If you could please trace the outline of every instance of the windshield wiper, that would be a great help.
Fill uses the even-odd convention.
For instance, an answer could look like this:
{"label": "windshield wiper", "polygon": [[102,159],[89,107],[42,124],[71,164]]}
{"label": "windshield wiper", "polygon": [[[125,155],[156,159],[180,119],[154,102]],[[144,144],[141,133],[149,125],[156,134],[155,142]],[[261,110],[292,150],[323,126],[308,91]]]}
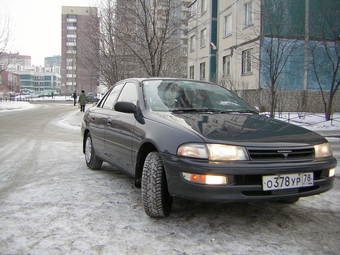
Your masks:
{"label": "windshield wiper", "polygon": [[212,113],[219,113],[226,114],[239,113],[237,114],[244,113],[251,113],[255,114],[258,113],[254,110],[245,109],[243,110],[224,110],[220,109],[204,108],[194,109],[196,108],[184,108],[182,109],[175,109],[171,110],[171,112],[178,113],[195,112]]}
{"label": "windshield wiper", "polygon": [[220,112],[220,110],[205,108],[196,109],[192,108],[185,108],[187,109],[183,108],[185,109],[174,109],[170,111],[177,113],[186,112]]}
{"label": "windshield wiper", "polygon": [[224,110],[219,112],[224,113],[252,113],[256,114],[257,112],[254,110],[228,110],[226,111]]}

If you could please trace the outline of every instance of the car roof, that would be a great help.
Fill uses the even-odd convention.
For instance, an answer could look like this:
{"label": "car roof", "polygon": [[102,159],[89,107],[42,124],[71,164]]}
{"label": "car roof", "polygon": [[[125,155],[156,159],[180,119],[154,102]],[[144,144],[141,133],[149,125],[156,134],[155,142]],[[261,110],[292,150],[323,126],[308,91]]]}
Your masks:
{"label": "car roof", "polygon": [[142,82],[146,80],[170,80],[187,81],[204,83],[208,83],[217,85],[216,83],[206,82],[208,81],[197,80],[184,78],[180,78],[164,77],[144,77],[140,78],[137,77],[133,78],[129,78],[119,81],[120,82],[135,81]]}

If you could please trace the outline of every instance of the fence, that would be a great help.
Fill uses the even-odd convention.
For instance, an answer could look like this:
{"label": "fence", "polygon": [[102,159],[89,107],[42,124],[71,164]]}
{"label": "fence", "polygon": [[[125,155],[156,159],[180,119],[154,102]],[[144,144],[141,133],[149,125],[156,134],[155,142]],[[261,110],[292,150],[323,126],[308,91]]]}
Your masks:
{"label": "fence", "polygon": [[15,101],[20,102],[27,102],[31,100],[33,98],[27,97],[9,97],[5,96],[7,97],[0,97],[0,102],[17,102]]}

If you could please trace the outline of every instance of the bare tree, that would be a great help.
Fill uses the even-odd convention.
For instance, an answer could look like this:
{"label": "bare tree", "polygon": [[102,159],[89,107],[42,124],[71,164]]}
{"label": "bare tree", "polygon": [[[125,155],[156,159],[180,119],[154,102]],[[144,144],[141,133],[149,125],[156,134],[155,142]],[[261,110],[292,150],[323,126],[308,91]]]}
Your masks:
{"label": "bare tree", "polygon": [[[289,72],[290,63],[294,61],[294,56],[303,45],[303,28],[293,20],[290,11],[293,7],[291,5],[293,1],[281,0],[262,0],[254,10],[259,10],[254,12],[254,23],[259,24],[237,32],[239,37],[244,40],[243,45],[236,46],[249,46],[253,47],[251,58],[253,69],[258,69],[260,76],[260,82],[262,87],[268,91],[268,96],[264,97],[268,101],[270,117],[274,117],[278,106],[279,94],[280,89],[285,89],[285,84],[284,80],[287,75],[292,76],[295,74]],[[249,59],[247,56],[242,56],[242,61]]]}
{"label": "bare tree", "polygon": [[310,44],[311,59],[312,65],[312,70],[316,78],[317,83],[320,90],[324,107],[325,118],[327,121],[331,118],[333,102],[335,95],[339,88],[340,84],[340,23],[339,19],[340,13],[340,2],[336,0],[330,1],[317,1],[317,14],[313,15],[313,19],[310,25],[312,29],[311,30],[316,38],[314,42]]}
{"label": "bare tree", "polygon": [[138,75],[146,76],[177,75],[176,69],[181,70],[182,66],[179,64],[182,57],[179,50],[181,46],[180,43],[180,37],[181,29],[187,21],[187,17],[181,17],[181,9],[182,1],[178,0],[156,0],[152,1],[144,0],[134,0],[132,1],[118,1],[117,11],[116,15],[117,25],[120,28],[115,35],[121,46],[129,50],[134,57],[140,69]]}
{"label": "bare tree", "polygon": [[13,55],[18,55],[16,54],[8,53],[9,49],[10,42],[11,36],[11,25],[10,19],[5,16],[1,15],[0,18],[0,73],[6,70],[13,60]]}
{"label": "bare tree", "polygon": [[116,22],[116,0],[101,0],[98,5],[98,8],[93,8],[90,14],[91,18],[86,31],[81,31],[86,39],[84,39],[82,44],[77,46],[81,49],[81,53],[78,57],[80,60],[83,67],[87,69],[96,70],[98,77],[100,83],[105,85],[108,87],[112,86],[117,81],[129,77],[132,72],[133,68],[129,67],[127,63],[134,63],[129,58],[128,53],[123,48],[119,48],[115,34],[117,29]]}
{"label": "bare tree", "polygon": [[270,100],[269,104],[270,106],[270,116],[274,118],[276,109],[277,109],[278,95],[277,91],[284,88],[282,87],[281,76],[287,71],[287,67],[296,51],[301,45],[301,38],[296,37],[295,35],[303,34],[303,31],[299,31],[299,27],[291,18],[289,1],[281,0],[272,0],[270,1],[264,1],[262,5],[261,16],[262,28],[262,32],[260,40],[260,47],[259,64],[261,79],[269,90]]}
{"label": "bare tree", "polygon": [[[77,46],[83,48],[82,56],[78,56],[87,68],[96,68],[101,82],[109,87],[113,85],[116,81],[130,77],[155,76],[161,76],[180,77],[186,76],[186,45],[181,45],[180,42],[182,30],[186,23],[187,17],[181,17],[182,0],[158,0],[154,1],[144,0],[100,0],[98,7],[98,12],[92,14],[92,21],[89,25],[90,32],[87,32],[88,40],[82,45]],[[97,52],[98,58],[94,61],[92,52]]]}

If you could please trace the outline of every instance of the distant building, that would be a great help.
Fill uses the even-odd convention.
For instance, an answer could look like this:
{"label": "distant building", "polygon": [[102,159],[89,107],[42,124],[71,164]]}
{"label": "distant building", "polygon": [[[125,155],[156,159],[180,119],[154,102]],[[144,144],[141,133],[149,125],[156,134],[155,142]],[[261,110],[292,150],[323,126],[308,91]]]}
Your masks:
{"label": "distant building", "polygon": [[61,67],[61,55],[56,55],[58,56],[46,57],[45,56],[44,66],[47,67],[54,67],[58,66]]}
{"label": "distant building", "polygon": [[30,70],[26,69],[28,70],[19,71],[15,72],[20,76],[20,90],[28,90],[32,91],[36,94],[45,95],[51,95],[52,91],[55,94],[60,94],[61,92],[61,75],[57,73],[35,70],[34,67]]}
{"label": "distant building", "polygon": [[0,66],[2,67],[0,70],[0,71],[4,69],[4,70],[11,71],[23,69],[23,67],[30,66],[31,66],[31,56],[25,55],[21,55],[18,53],[5,53],[5,52],[1,54],[0,61]]}
{"label": "distant building", "polygon": [[12,54],[2,53],[0,60],[0,78],[0,93],[3,94],[7,92],[12,92],[19,93],[23,90],[28,90],[38,94],[50,95],[53,91],[54,94],[61,94],[60,55],[59,58],[59,66],[57,66],[58,62],[58,56],[51,57],[55,62],[51,60],[49,62],[50,64],[55,63],[56,65],[44,67],[40,66],[31,66],[31,56],[19,55],[19,53]]}
{"label": "distant building", "polygon": [[19,93],[20,91],[20,76],[17,74],[10,71],[4,71],[0,72],[0,97],[2,97],[2,95],[8,92],[12,92]]}
{"label": "distant building", "polygon": [[[83,89],[86,93],[90,92],[97,93],[98,79],[97,72],[91,67],[91,63],[84,61],[84,56],[91,52],[89,48],[85,46],[88,41],[89,28],[90,29],[92,19],[92,15],[96,15],[97,9],[93,7],[62,6],[62,29],[61,48],[62,46],[61,63],[62,93],[70,94],[75,90],[79,92]],[[96,59],[98,56],[94,52],[93,55],[88,59]]]}

